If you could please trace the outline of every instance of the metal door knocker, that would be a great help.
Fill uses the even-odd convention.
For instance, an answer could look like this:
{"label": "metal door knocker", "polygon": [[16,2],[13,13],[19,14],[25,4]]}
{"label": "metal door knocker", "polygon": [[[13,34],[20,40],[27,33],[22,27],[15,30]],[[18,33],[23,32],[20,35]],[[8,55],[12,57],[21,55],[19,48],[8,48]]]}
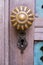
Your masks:
{"label": "metal door knocker", "polygon": [[24,6],[19,6],[21,7],[16,7],[12,12],[10,16],[12,25],[14,26],[12,27],[15,27],[18,32],[19,30],[19,37],[17,45],[18,47],[21,51],[22,54],[23,52],[27,46],[26,36],[25,38],[26,34],[26,31],[25,33],[26,29],[27,29],[32,25],[34,18],[34,16],[30,8],[29,10],[28,7]]}

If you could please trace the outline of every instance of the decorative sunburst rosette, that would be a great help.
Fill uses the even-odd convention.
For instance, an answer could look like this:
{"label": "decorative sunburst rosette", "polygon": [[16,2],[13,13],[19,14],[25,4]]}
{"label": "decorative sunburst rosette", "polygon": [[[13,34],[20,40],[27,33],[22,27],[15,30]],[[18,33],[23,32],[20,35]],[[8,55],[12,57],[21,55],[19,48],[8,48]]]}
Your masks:
{"label": "decorative sunburst rosette", "polygon": [[31,26],[33,22],[34,18],[34,16],[31,10],[32,9],[29,9],[25,6],[21,6],[19,7],[17,9],[17,7],[13,10],[10,16],[13,27],[14,27],[18,30],[25,30]]}

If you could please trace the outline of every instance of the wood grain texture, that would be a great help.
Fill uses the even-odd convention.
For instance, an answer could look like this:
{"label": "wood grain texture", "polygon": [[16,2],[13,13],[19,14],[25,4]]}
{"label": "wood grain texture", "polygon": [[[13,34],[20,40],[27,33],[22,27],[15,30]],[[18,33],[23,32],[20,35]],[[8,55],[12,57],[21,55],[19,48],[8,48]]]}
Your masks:
{"label": "wood grain texture", "polygon": [[[34,25],[32,25],[28,31],[26,33],[26,38],[28,42],[28,46],[27,46],[26,50],[25,50],[23,55],[21,55],[20,51],[17,47],[17,39],[18,41],[17,36],[18,38],[17,33],[15,30],[12,26],[11,21],[10,23],[10,65],[33,65],[33,43],[34,33],[33,29],[34,31]],[[11,15],[11,11],[14,10],[15,7],[22,6],[20,5],[26,6],[31,9],[32,9],[33,13],[34,11],[34,0],[24,0],[26,1],[22,0],[10,0],[10,13]]]}
{"label": "wood grain texture", "polygon": [[5,0],[4,3],[4,25],[5,29],[4,32],[5,36],[4,34],[5,41],[4,44],[5,42],[4,47],[5,45],[4,50],[4,65],[9,65],[9,0]]}
{"label": "wood grain texture", "polygon": [[43,33],[39,32],[40,33],[34,33],[34,40],[43,40]]}
{"label": "wood grain texture", "polygon": [[[27,30],[26,34],[27,32],[26,37],[26,38],[28,42],[28,46],[27,46],[26,50],[25,50],[23,55],[20,54],[20,51],[17,47],[17,42],[18,38],[17,33],[13,27],[12,26],[11,22],[8,20],[10,19],[9,15],[10,15],[12,10],[16,7],[21,5],[26,6],[31,9],[32,9],[32,10],[34,14],[34,3],[35,5],[34,0],[10,0],[10,4],[9,4],[9,0],[0,0],[0,65],[33,65],[33,46],[34,40],[43,40],[43,33],[41,33],[41,30],[43,32],[43,29],[40,28],[43,28],[43,18],[35,18],[35,20],[33,24],[30,28],[31,29]],[[10,9],[10,13],[9,11]],[[4,7],[4,5],[5,5],[5,6]],[[10,5],[10,8],[9,6]],[[38,29],[39,28],[41,29]],[[37,32],[37,30],[38,30],[38,31]]]}
{"label": "wood grain texture", "polygon": [[0,65],[4,65],[4,1],[0,0]]}
{"label": "wood grain texture", "polygon": [[43,28],[35,28],[34,33],[43,33]]}
{"label": "wood grain texture", "polygon": [[34,37],[34,33],[33,35],[34,31],[34,26],[31,26],[29,30],[28,29],[27,34],[26,38],[27,36],[28,45],[24,53],[23,57],[23,61],[24,65],[29,65],[27,64],[32,65],[33,65],[33,49]]}
{"label": "wood grain texture", "polygon": [[35,28],[43,28],[43,18],[35,18],[34,25]]}

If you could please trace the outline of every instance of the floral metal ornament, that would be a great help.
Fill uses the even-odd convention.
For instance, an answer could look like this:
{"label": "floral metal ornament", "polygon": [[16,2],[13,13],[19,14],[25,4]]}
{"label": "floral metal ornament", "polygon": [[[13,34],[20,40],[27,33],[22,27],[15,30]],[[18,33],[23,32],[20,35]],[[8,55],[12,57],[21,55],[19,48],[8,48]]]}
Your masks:
{"label": "floral metal ornament", "polygon": [[21,7],[16,7],[12,12],[10,16],[13,27],[14,27],[18,30],[25,30],[31,26],[33,22],[34,18],[34,16],[31,10],[32,9],[29,9],[25,6],[19,6]]}
{"label": "floral metal ornament", "polygon": [[19,36],[17,46],[21,51],[22,55],[24,51],[28,44],[26,40],[26,34],[25,30],[29,28],[32,24],[34,19],[34,16],[30,8],[29,10],[28,7],[24,6],[19,6],[21,7],[16,7],[12,12],[10,16],[11,19],[10,19],[13,26],[14,27],[17,29],[19,35],[18,38]]}

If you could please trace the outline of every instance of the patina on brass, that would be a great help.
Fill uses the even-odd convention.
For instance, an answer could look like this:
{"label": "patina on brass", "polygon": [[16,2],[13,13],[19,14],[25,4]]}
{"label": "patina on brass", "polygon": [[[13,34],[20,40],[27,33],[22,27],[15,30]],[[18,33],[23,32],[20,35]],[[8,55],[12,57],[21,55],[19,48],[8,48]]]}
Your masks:
{"label": "patina on brass", "polygon": [[34,18],[34,16],[31,10],[24,6],[20,6],[20,7],[17,8],[17,7],[13,10],[10,16],[11,17],[11,21],[13,26],[16,27],[17,30],[24,30],[28,28],[32,25]]}

